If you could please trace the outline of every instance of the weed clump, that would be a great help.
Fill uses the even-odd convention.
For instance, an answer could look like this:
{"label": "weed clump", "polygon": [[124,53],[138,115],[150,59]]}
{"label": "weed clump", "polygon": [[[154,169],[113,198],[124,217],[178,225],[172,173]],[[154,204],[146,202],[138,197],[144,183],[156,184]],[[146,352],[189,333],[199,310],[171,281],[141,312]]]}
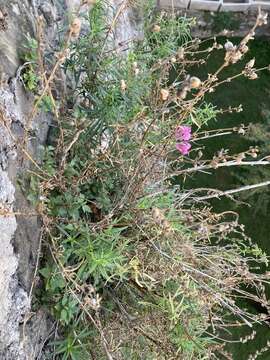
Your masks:
{"label": "weed clump", "polygon": [[[238,298],[251,299],[265,306],[264,291],[268,276],[254,272],[253,265],[267,264],[267,256],[247,239],[235,213],[214,214],[202,200],[221,194],[208,192],[202,196],[195,196],[198,190],[186,192],[175,184],[177,176],[184,177],[200,168],[214,169],[225,164],[240,165],[243,159],[224,151],[207,161],[196,144],[205,136],[221,136],[223,132],[202,134],[199,129],[225,111],[239,111],[239,107],[227,109],[218,109],[204,100],[206,93],[215,91],[224,80],[219,80],[219,74],[228,66],[244,57],[243,44],[247,47],[252,35],[245,37],[241,43],[228,50],[214,38],[212,48],[200,50],[200,41],[191,39],[189,28],[194,20],[154,12],[150,7],[145,9],[144,38],[130,41],[128,53],[119,53],[118,46],[111,39],[118,18],[128,4],[121,5],[114,18],[110,19],[105,1],[96,0],[87,16],[90,31],[80,35],[81,26],[80,9],[72,21],[49,75],[42,74],[33,116],[45,97],[49,97],[50,110],[56,117],[56,133],[54,143],[45,149],[42,169],[37,169],[31,180],[32,190],[31,199],[36,205],[43,224],[43,256],[40,272],[44,285],[38,297],[57,320],[57,340],[51,343],[55,355],[62,359],[202,359],[228,357],[224,344],[229,341],[226,332],[230,327],[246,325],[252,329],[253,323],[265,320],[241,308]],[[224,51],[224,63],[204,80],[188,72],[207,61],[208,54],[214,51]],[[70,79],[69,90],[59,99],[54,98],[51,88],[59,69]],[[235,76],[246,76],[248,70],[257,75],[260,70],[255,67],[245,66],[242,73]],[[264,15],[260,13],[252,32],[259,26]],[[26,86],[32,91],[29,80],[26,76]]]}

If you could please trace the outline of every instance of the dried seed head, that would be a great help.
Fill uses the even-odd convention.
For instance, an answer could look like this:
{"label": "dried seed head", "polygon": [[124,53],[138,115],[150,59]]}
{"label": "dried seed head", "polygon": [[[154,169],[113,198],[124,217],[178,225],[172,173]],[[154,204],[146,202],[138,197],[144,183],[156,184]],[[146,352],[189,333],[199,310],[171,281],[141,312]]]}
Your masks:
{"label": "dried seed head", "polygon": [[180,99],[184,100],[187,96],[187,94],[188,92],[186,87],[182,89],[179,94]]}
{"label": "dried seed head", "polygon": [[124,92],[127,88],[127,86],[125,80],[122,79],[120,83],[121,91]]}
{"label": "dried seed head", "polygon": [[258,76],[256,72],[255,71],[251,71],[249,75],[248,76],[249,79],[254,80],[258,78]]}
{"label": "dried seed head", "polygon": [[249,41],[254,39],[255,32],[254,31],[250,31],[246,36],[243,41],[245,42],[245,44],[249,42]]}
{"label": "dried seed head", "polygon": [[219,35],[223,36],[227,36],[229,34],[229,30],[225,29],[221,32],[221,34]]}
{"label": "dried seed head", "polygon": [[161,89],[160,92],[160,94],[162,101],[166,101],[168,99],[169,95],[169,91],[166,89]]}
{"label": "dried seed head", "polygon": [[133,71],[136,77],[138,75],[140,71],[138,67],[138,64],[135,60],[132,65]]}
{"label": "dried seed head", "polygon": [[201,80],[197,77],[191,77],[189,80],[189,84],[191,89],[196,89],[200,87],[201,85]]}
{"label": "dried seed head", "polygon": [[177,61],[178,60],[174,57],[171,58],[171,63],[176,63]]}
{"label": "dried seed head", "polygon": [[223,46],[221,44],[217,44],[216,47],[216,49],[221,50],[219,49],[223,49]]}
{"label": "dried seed head", "polygon": [[241,164],[242,161],[245,157],[245,153],[240,153],[236,158],[236,162],[237,164]]}
{"label": "dried seed head", "polygon": [[135,76],[139,76],[138,75],[140,71],[139,68],[135,68],[134,71]]}
{"label": "dried seed head", "polygon": [[245,128],[241,127],[240,127],[237,132],[239,133],[237,134],[244,135],[246,134],[246,132]]}
{"label": "dried seed head", "polygon": [[257,158],[258,154],[256,152],[252,152],[250,155],[252,156],[250,157]]}
{"label": "dried seed head", "polygon": [[268,13],[264,12],[259,12],[257,19],[258,25],[259,26],[266,25],[267,23],[267,21]]}
{"label": "dried seed head", "polygon": [[166,219],[163,213],[160,209],[155,207],[155,208],[152,209],[152,213],[153,219],[156,223],[160,224],[161,223],[165,220],[166,220]]}
{"label": "dried seed head", "polygon": [[243,53],[242,55],[241,51],[237,50],[232,50],[234,51],[227,51],[225,55],[225,61],[228,62],[232,63],[233,64],[237,63],[242,57]]}
{"label": "dried seed head", "polygon": [[81,28],[81,22],[80,18],[75,18],[70,26],[70,32],[72,36],[77,37],[79,35]]}
{"label": "dried seed head", "polygon": [[212,82],[218,81],[218,79],[217,75],[213,74],[208,74],[208,80],[210,80]]}
{"label": "dried seed head", "polygon": [[184,58],[184,48],[180,48],[177,53],[177,57],[181,60],[185,59]]}
{"label": "dried seed head", "polygon": [[224,46],[225,50],[228,51],[234,51],[236,48],[234,44],[233,46],[233,43],[227,40],[227,41]]}
{"label": "dried seed head", "polygon": [[171,233],[172,229],[170,224],[168,220],[166,218],[163,212],[158,208],[153,208],[152,210],[152,214],[154,222],[160,226],[167,234]]}
{"label": "dried seed head", "polygon": [[246,65],[245,68],[248,69],[254,68],[253,67],[255,64],[255,58],[251,59]]}
{"label": "dried seed head", "polygon": [[161,31],[161,27],[159,25],[155,24],[153,27],[153,32],[158,33]]}
{"label": "dried seed head", "polygon": [[[243,108],[241,103],[237,108],[236,112],[239,113],[243,111]],[[242,127],[242,124],[241,125]],[[244,125],[243,124],[243,126],[244,126]]]}
{"label": "dried seed head", "polygon": [[253,67],[255,63],[255,59],[253,59],[249,61],[245,66],[244,70],[242,71],[243,75],[252,80],[254,80],[258,78],[258,74],[256,73],[256,69],[253,68]]}
{"label": "dried seed head", "polygon": [[248,149],[252,152],[250,153],[258,153],[259,152],[259,148],[256,146],[255,147],[251,147]]}
{"label": "dried seed head", "polygon": [[241,53],[244,54],[248,52],[249,50],[248,46],[245,44],[243,44],[240,48]]}

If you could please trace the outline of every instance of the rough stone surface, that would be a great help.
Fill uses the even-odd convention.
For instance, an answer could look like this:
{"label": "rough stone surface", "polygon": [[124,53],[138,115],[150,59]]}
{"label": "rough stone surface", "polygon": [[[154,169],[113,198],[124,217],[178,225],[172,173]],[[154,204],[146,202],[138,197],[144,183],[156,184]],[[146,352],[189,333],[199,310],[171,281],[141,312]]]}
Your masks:
{"label": "rough stone surface", "polygon": [[[131,7],[127,7],[122,11],[117,19],[116,27],[114,33],[115,45],[119,47],[119,51],[129,47],[127,46],[132,43],[132,40],[141,38],[143,33],[141,27],[140,20],[136,14],[135,9]],[[113,16],[115,16],[117,12],[116,10],[121,6],[122,0],[113,0],[112,2]]]}
{"label": "rough stone surface", "polygon": [[[13,122],[20,123],[20,119],[16,108],[10,108],[14,104],[13,95],[10,91],[1,89],[0,94],[1,120],[6,122],[4,127],[1,123],[0,133],[1,143],[0,152],[1,158],[0,181],[0,207],[2,214],[8,213],[6,216],[0,216],[1,245],[0,266],[0,286],[1,290],[0,303],[0,359],[14,359],[19,358],[20,351],[19,347],[14,353],[13,344],[19,344],[19,338],[18,325],[22,318],[23,314],[27,311],[29,304],[27,293],[18,283],[18,277],[15,275],[18,267],[18,257],[15,255],[12,241],[14,240],[17,226],[15,216],[10,214],[13,212],[15,199],[15,188],[11,178],[15,175],[9,166],[11,162],[16,161],[16,153],[13,148],[14,142],[5,126],[10,129]],[[13,154],[11,159],[9,153]]]}
{"label": "rough stone surface", "polygon": [[[0,0],[0,235],[1,243],[0,264],[0,360],[23,360],[41,359],[40,350],[47,335],[50,330],[47,315],[41,311],[30,316],[30,302],[29,293],[37,260],[40,226],[37,217],[27,215],[33,211],[30,206],[25,194],[18,182],[19,177],[25,174],[30,165],[29,161],[23,157],[19,145],[23,136],[26,120],[31,111],[34,97],[26,92],[19,79],[15,80],[17,69],[22,65],[21,54],[26,35],[35,36],[35,20],[38,15],[43,16],[46,26],[45,38],[49,46],[53,42],[56,34],[57,22],[62,20],[67,8],[64,0]],[[48,126],[51,121],[51,115],[39,113],[34,119],[28,149],[34,158],[38,158],[40,147],[46,142]],[[23,323],[25,318],[30,318],[24,327]],[[15,214],[20,212],[24,215]]]}

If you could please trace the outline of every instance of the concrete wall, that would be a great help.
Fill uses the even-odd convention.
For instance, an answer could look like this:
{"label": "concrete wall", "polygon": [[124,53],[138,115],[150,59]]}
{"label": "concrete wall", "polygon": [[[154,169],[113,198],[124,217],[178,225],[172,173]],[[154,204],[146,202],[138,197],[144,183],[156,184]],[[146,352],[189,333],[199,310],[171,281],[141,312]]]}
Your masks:
{"label": "concrete wall", "polygon": [[215,11],[226,11],[239,12],[243,12],[251,10],[254,10],[260,6],[261,8],[266,10],[270,9],[270,0],[261,1],[249,0],[244,1],[239,0],[233,1],[234,0],[229,1],[219,0],[159,0],[158,3],[159,7],[163,8],[186,9],[196,10]]}

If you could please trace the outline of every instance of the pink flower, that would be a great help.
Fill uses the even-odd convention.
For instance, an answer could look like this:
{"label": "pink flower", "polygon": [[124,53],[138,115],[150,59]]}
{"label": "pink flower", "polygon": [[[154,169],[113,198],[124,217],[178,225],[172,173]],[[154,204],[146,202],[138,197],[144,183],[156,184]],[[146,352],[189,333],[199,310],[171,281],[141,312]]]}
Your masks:
{"label": "pink flower", "polygon": [[176,149],[183,155],[188,155],[191,148],[191,144],[187,142],[184,142],[180,143],[176,143]]}
{"label": "pink flower", "polygon": [[175,131],[175,136],[176,140],[181,141],[189,141],[191,138],[191,127],[186,125],[181,125],[183,126],[178,126]]}

